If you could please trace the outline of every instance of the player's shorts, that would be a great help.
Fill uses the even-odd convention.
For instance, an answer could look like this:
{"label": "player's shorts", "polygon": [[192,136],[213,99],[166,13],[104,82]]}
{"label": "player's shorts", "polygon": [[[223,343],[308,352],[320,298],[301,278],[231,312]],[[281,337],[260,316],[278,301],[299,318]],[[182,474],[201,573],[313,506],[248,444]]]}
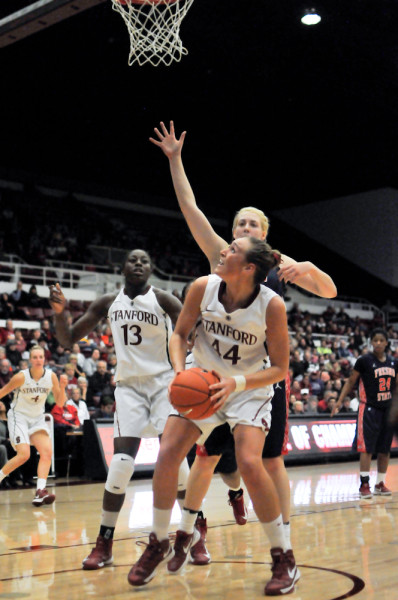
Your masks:
{"label": "player's shorts", "polygon": [[[271,421],[271,401],[273,393],[272,385],[263,388],[259,388],[231,394],[228,400],[221,409],[206,419],[200,420],[190,420],[199,428],[201,434],[196,444],[203,445],[213,430],[221,424],[228,423],[231,431],[239,424],[257,427],[265,432],[269,432]],[[173,409],[171,415],[178,415],[178,412]]]}
{"label": "player's shorts", "polygon": [[216,467],[216,472],[227,473],[234,473],[237,469],[237,465],[235,455],[235,446],[234,439],[229,424],[227,423],[214,429],[203,445],[196,445],[196,454],[200,456],[213,456],[222,455]]}
{"label": "player's shorts", "polygon": [[388,423],[388,415],[389,411],[385,409],[380,409],[362,402],[360,402],[358,412],[357,423],[356,430],[352,446],[355,451],[367,453],[379,453],[388,454],[391,448],[393,436],[393,429]]}
{"label": "player's shorts", "polygon": [[262,456],[264,458],[275,458],[288,453],[287,449],[288,435],[288,410],[287,408],[289,400],[288,386],[286,386],[286,382],[282,381],[274,385],[274,395],[272,400],[271,421],[271,428],[266,438]]}
{"label": "player's shorts", "polygon": [[11,408],[7,414],[7,422],[11,444],[14,448],[19,444],[30,444],[30,436],[38,431],[43,431],[49,435],[50,434],[47,422],[46,423],[44,413],[37,417],[30,417]]}
{"label": "player's shorts", "polygon": [[168,398],[168,386],[175,373],[171,370],[157,375],[135,377],[123,382],[118,382],[115,391],[116,407],[114,421],[114,438],[125,437],[148,438],[160,435],[163,431],[168,417],[172,408]]}

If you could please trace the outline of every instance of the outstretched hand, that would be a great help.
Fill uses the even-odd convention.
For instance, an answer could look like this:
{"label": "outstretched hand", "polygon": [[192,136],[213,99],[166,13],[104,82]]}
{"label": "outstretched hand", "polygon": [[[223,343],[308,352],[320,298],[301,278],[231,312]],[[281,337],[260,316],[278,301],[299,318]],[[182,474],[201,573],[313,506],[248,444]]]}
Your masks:
{"label": "outstretched hand", "polygon": [[52,308],[56,314],[61,314],[65,310],[66,304],[66,299],[58,282],[54,285],[49,286],[50,291],[50,295],[49,302]]}
{"label": "outstretched hand", "polygon": [[149,138],[152,143],[161,148],[165,155],[170,159],[175,156],[180,155],[182,150],[186,134],[185,130],[181,135],[179,139],[176,138],[175,133],[174,125],[173,121],[170,121],[170,130],[169,132],[163,122],[160,123],[160,127],[161,131],[155,127],[154,130],[158,138],[156,139],[151,137]]}

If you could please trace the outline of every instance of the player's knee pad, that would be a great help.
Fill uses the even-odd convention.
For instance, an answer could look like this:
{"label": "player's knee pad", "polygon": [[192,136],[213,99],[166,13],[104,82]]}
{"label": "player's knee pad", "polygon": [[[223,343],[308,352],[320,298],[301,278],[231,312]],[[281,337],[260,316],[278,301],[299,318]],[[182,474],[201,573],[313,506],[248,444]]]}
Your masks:
{"label": "player's knee pad", "polygon": [[186,489],[187,482],[189,474],[189,468],[187,459],[185,458],[181,464],[179,469],[178,478],[178,491],[181,491]]}
{"label": "player's knee pad", "polygon": [[109,492],[115,494],[125,494],[129,482],[134,471],[135,460],[129,455],[121,453],[118,453],[113,455],[109,468],[108,474],[105,486],[105,489]]}

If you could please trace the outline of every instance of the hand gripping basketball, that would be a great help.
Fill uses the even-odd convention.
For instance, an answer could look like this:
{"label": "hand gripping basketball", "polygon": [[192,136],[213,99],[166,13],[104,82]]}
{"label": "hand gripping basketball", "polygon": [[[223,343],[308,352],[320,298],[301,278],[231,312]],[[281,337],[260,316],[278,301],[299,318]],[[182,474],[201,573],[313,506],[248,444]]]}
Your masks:
{"label": "hand gripping basketball", "polygon": [[200,368],[195,367],[178,373],[170,385],[170,401],[174,408],[183,416],[193,420],[199,420],[204,419],[215,413],[214,406],[217,403],[212,400],[213,391],[208,386],[219,382],[219,378],[213,373]]}

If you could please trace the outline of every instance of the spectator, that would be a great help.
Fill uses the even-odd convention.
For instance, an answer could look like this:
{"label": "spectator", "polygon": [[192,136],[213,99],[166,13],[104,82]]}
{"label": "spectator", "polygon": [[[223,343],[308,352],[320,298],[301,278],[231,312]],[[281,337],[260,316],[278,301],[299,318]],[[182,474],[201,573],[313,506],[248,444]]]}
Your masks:
{"label": "spectator", "polygon": [[92,416],[93,419],[99,419],[97,418],[105,419],[114,420],[114,399],[108,396],[104,396],[101,400],[99,409],[94,412]]}
{"label": "spectator", "polygon": [[350,396],[346,396],[343,400],[342,406],[338,412],[341,413],[352,413],[354,412],[352,408],[351,407],[351,400]]}
{"label": "spectator", "polygon": [[26,349],[27,344],[22,334],[22,333],[21,329],[15,329],[15,337],[16,349],[22,354]]}
{"label": "spectator", "polygon": [[11,301],[10,302],[9,295],[6,293],[2,293],[0,296],[0,318],[5,319],[9,319],[14,317],[14,306]]}
{"label": "spectator", "polygon": [[116,371],[117,363],[117,359],[116,354],[112,354],[109,354],[108,358],[107,369],[111,374],[113,376],[115,375]]}
{"label": "spectator", "polygon": [[[13,374],[12,366],[9,360],[5,358],[0,360],[0,388],[3,388],[10,380]],[[12,392],[3,398],[4,402],[8,411],[12,400],[13,394]]]}
{"label": "spectator", "polygon": [[305,364],[301,358],[299,349],[293,352],[293,356],[290,362],[290,366],[293,370],[293,375],[295,379],[298,375],[302,375],[304,374],[306,369]]}
{"label": "spectator", "polygon": [[310,415],[314,415],[318,414],[318,400],[317,396],[309,396],[305,409],[306,414]]}
{"label": "spectator", "polygon": [[85,357],[84,355],[81,351],[81,349],[78,343],[74,343],[72,347],[71,359],[74,354],[76,356],[77,364],[77,369],[81,374],[84,370]]}
{"label": "spectator", "polygon": [[23,289],[23,285],[22,281],[18,281],[17,287],[10,295],[10,299],[14,306],[17,312],[19,311],[23,314],[23,318],[25,317],[25,313],[19,309],[26,306],[27,306],[28,295]]}
{"label": "spectator", "polygon": [[9,338],[14,338],[15,336],[12,319],[7,319],[6,322],[6,326],[1,328],[0,329],[0,345],[4,347]]}
{"label": "spectator", "polygon": [[95,372],[97,368],[97,364],[100,358],[100,353],[98,349],[93,349],[91,356],[85,360],[83,369],[87,376],[87,377],[91,377]]}
{"label": "spectator", "polygon": [[337,350],[336,354],[338,359],[344,359],[350,357],[350,351],[348,350],[347,343],[344,339],[340,339],[340,344]]}
{"label": "spectator", "polygon": [[316,395],[319,399],[322,396],[324,388],[324,384],[321,379],[319,373],[319,369],[317,369],[310,372],[310,390],[312,395]]}
{"label": "spectator", "polygon": [[16,340],[14,339],[10,339],[7,341],[6,348],[6,356],[7,358],[10,362],[14,369],[18,366],[19,362],[22,360],[22,356],[20,352],[18,350],[16,346]]}
{"label": "spectator", "polygon": [[304,415],[304,406],[303,402],[299,400],[295,400],[293,404],[292,410],[292,414],[295,415]]}
{"label": "spectator", "polygon": [[89,420],[90,418],[86,403],[82,398],[80,388],[76,387],[71,390],[71,398],[65,403],[69,406],[74,406],[77,410],[79,422],[82,427],[84,420]]}
{"label": "spectator", "polygon": [[27,299],[27,307],[30,308],[40,308],[42,305],[42,299],[38,296],[37,289],[35,285],[32,285],[29,290],[28,296]]}
{"label": "spectator", "polygon": [[87,402],[87,396],[88,382],[86,377],[85,376],[81,376],[79,377],[78,378],[78,385],[81,395],[81,399],[85,402]]}
{"label": "spectator", "polygon": [[72,363],[67,363],[64,367],[65,375],[67,376],[68,382],[66,388],[66,390],[68,398],[71,397],[71,393],[72,389],[77,388],[78,384],[77,377],[75,373],[75,367]]}
{"label": "spectator", "polygon": [[107,370],[107,365],[105,361],[99,360],[97,364],[97,370],[89,379],[87,395],[87,403],[89,407],[92,406],[99,407],[101,398],[105,390],[108,392],[108,395],[113,395],[111,384],[111,374]]}
{"label": "spectator", "polygon": [[40,340],[42,339],[41,330],[39,329],[34,329],[31,336],[31,338],[28,342],[27,347],[28,352],[33,346],[39,345]]}
{"label": "spectator", "polygon": [[64,367],[69,361],[69,353],[66,353],[65,348],[60,344],[58,344],[55,351],[52,357],[55,363],[55,365],[59,367],[59,366]]}

